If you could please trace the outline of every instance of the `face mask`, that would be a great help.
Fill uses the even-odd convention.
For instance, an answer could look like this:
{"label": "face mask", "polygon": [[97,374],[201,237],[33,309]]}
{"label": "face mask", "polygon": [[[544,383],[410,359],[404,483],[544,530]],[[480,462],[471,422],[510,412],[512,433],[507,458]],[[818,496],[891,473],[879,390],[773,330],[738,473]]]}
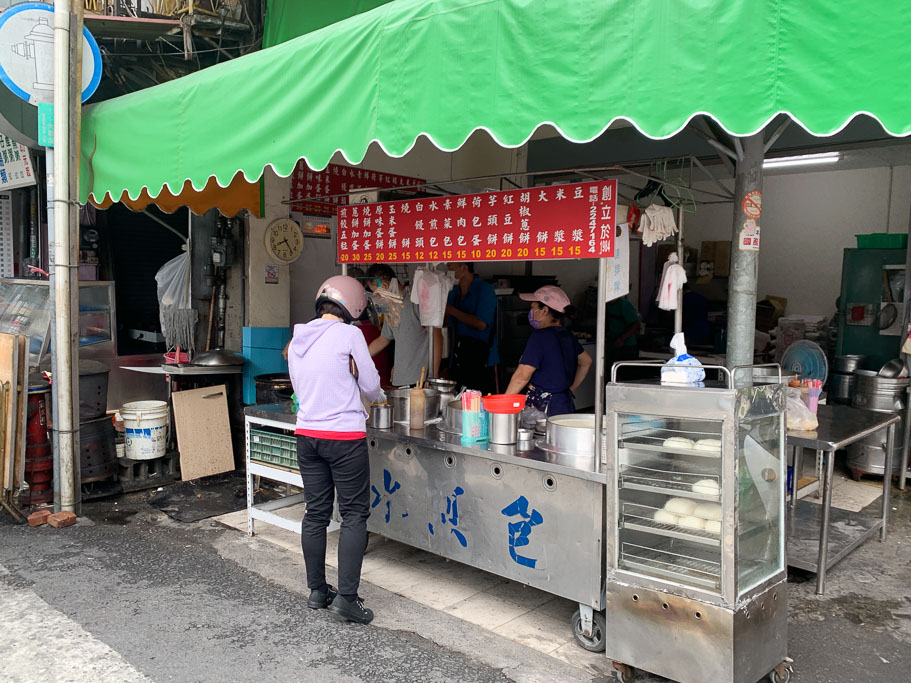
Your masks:
{"label": "face mask", "polygon": [[540,324],[534,317],[534,310],[530,308],[528,315],[528,319],[530,326],[534,329],[540,329]]}

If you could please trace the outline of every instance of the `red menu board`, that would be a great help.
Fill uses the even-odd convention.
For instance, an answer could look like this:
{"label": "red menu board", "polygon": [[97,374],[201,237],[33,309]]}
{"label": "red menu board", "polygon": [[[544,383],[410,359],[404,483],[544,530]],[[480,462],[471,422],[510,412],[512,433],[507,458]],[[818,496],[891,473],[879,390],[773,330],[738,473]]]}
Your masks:
{"label": "red menu board", "polygon": [[439,261],[475,261],[597,258],[613,256],[617,185],[616,179],[488,193],[354,205],[339,208],[337,232],[339,263],[397,263]]}
{"label": "red menu board", "polygon": [[300,159],[292,172],[290,190],[291,210],[295,212],[330,216],[335,214],[337,205],[346,205],[348,201],[347,197],[341,196],[321,201],[302,201],[307,198],[340,195],[357,189],[372,188],[385,189],[401,187],[409,187],[425,184],[423,179],[403,176],[366,169],[329,164],[323,171],[314,171],[308,167],[304,161]]}

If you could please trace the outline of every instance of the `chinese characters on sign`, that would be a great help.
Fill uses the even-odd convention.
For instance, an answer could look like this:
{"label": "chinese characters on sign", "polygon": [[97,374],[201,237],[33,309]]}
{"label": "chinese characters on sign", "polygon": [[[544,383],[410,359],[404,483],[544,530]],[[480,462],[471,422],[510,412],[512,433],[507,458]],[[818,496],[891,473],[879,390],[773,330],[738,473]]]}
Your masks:
{"label": "chinese characters on sign", "polygon": [[760,228],[754,219],[749,219],[743,223],[743,227],[740,233],[739,246],[739,251],[759,251],[760,247]]}
{"label": "chinese characters on sign", "polygon": [[[377,507],[381,502],[385,502],[385,522],[388,524],[391,518],[391,497],[401,488],[401,484],[397,481],[393,482],[391,473],[384,469],[383,473],[384,481],[383,486],[385,491],[385,495],[380,493],[376,486],[371,485],[371,490],[374,495],[374,499],[371,503],[371,508]],[[403,519],[409,515],[405,512],[400,514]]]}
{"label": "chinese characters on sign", "polygon": [[[441,525],[445,526],[448,522],[451,526],[450,531],[456,538],[462,547],[467,547],[468,543],[467,537],[457,528],[459,525],[459,514],[458,497],[464,494],[464,488],[456,486],[453,491],[452,495],[446,497],[446,513],[440,513],[441,521]],[[433,523],[428,523],[428,529],[431,535],[435,535],[435,531]]]}
{"label": "chinese characters on sign", "polygon": [[0,189],[11,189],[29,186],[36,183],[31,166],[28,149],[24,146],[12,140],[4,135],[0,134]]}
{"label": "chinese characters on sign", "polygon": [[292,174],[290,196],[292,212],[330,216],[335,215],[337,206],[348,204],[347,197],[335,197],[321,201],[301,201],[310,197],[323,197],[343,194],[356,189],[373,188],[392,188],[422,185],[425,181],[421,179],[357,168],[330,164],[322,171],[312,171],[302,159],[297,164]]}
{"label": "chinese characters on sign", "polygon": [[525,496],[521,496],[500,512],[510,518],[519,516],[520,521],[508,523],[509,554],[517,564],[534,569],[539,561],[519,554],[516,550],[529,544],[529,537],[533,528],[543,523],[544,519],[540,512],[533,508],[529,514],[529,502]]}
{"label": "chinese characters on sign", "polygon": [[14,251],[13,226],[11,204],[11,196],[8,192],[0,195],[0,276],[5,278],[14,276]]}
{"label": "chinese characters on sign", "polygon": [[616,205],[616,180],[608,180],[519,190],[348,206],[338,208],[338,254],[340,263],[405,263],[409,262],[560,259],[609,257],[613,255]]}

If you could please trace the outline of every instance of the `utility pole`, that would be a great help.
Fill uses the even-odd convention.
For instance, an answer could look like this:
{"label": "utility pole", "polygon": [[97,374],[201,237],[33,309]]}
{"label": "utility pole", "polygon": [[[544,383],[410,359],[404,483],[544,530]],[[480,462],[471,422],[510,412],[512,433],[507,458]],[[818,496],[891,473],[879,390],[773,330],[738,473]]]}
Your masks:
{"label": "utility pole", "polygon": [[742,139],[742,151],[736,164],[729,292],[727,353],[726,360],[728,368],[753,363],[758,274],[761,197],[763,181],[762,168],[765,145],[763,131]]}
{"label": "utility pole", "polygon": [[[82,16],[77,10],[75,19],[71,10],[72,0],[54,0],[54,110],[55,152],[53,156],[54,196],[48,200],[53,202],[53,279],[55,324],[52,351],[55,359],[53,380],[57,400],[54,421],[58,447],[59,505],[60,510],[77,511],[80,500],[79,470],[78,365],[78,333],[74,311],[78,311],[78,284],[76,278],[78,238],[78,208],[74,201],[78,194],[78,166],[76,152],[79,107],[81,99],[81,78],[77,81],[69,65],[75,61],[73,51],[81,51]],[[71,97],[74,86],[76,95]]]}

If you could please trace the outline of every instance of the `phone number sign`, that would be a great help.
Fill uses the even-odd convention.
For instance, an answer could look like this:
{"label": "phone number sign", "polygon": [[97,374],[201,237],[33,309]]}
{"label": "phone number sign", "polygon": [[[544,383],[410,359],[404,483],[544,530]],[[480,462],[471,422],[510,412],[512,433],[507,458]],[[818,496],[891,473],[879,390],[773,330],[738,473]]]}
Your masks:
{"label": "phone number sign", "polygon": [[340,263],[398,263],[440,261],[486,261],[596,258],[614,256],[617,180],[606,180],[508,191],[344,206],[338,209],[337,247]]}

